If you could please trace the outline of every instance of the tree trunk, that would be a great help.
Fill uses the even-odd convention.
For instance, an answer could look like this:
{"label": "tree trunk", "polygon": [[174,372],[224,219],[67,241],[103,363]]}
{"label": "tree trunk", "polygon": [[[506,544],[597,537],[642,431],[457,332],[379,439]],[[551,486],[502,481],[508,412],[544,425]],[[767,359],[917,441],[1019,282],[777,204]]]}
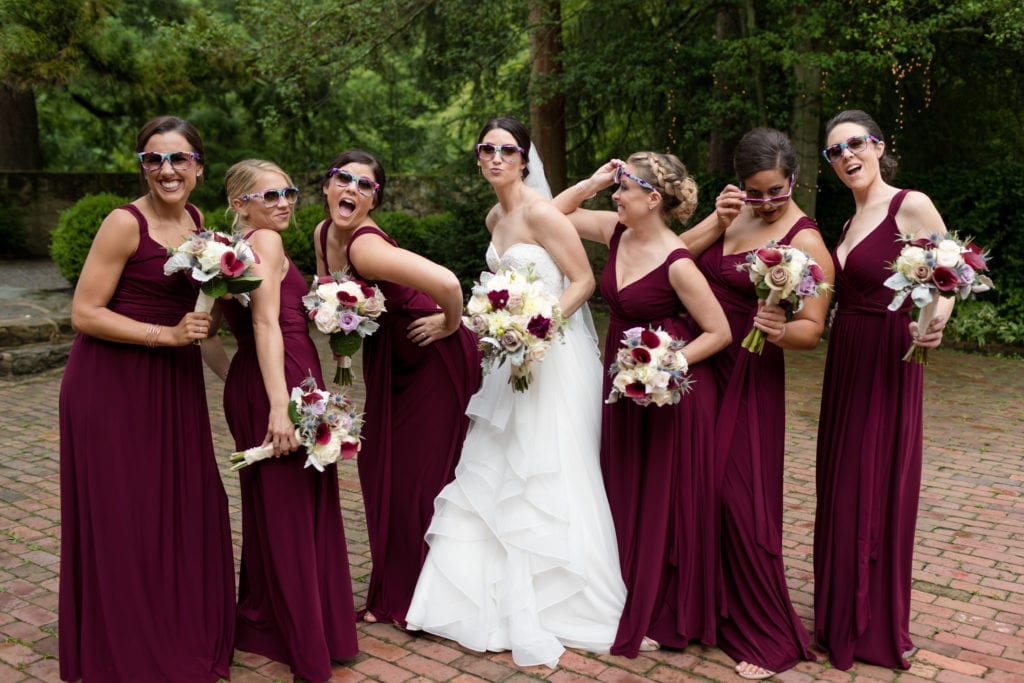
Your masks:
{"label": "tree trunk", "polygon": [[43,166],[41,148],[39,138],[37,113],[33,91],[0,84],[0,170],[42,170]]}
{"label": "tree trunk", "polygon": [[[733,164],[733,155],[738,139],[735,134],[731,132],[735,125],[735,117],[728,116],[712,129],[709,144],[709,155],[707,172],[716,176],[730,176],[734,173]],[[716,38],[720,41],[726,41],[737,36],[739,32],[739,28],[735,19],[730,13],[724,10],[718,10],[716,17]],[[728,93],[733,84],[723,82],[727,78],[722,74],[715,74],[716,85],[719,92]],[[727,98],[728,94],[722,95]]]}
{"label": "tree trunk", "polygon": [[[822,76],[821,69],[813,58],[814,47],[810,41],[803,41],[796,46],[798,51],[807,57],[797,60],[794,69],[794,75],[797,86],[797,93],[792,103],[791,126],[791,139],[798,156],[800,167],[800,175],[793,195],[794,199],[808,216],[815,216],[816,208],[817,186],[821,144],[818,137],[821,124],[821,88]],[[797,26],[800,19],[799,14],[794,18]]]}
{"label": "tree trunk", "polygon": [[531,139],[545,167],[547,179],[553,193],[557,194],[566,187],[566,136],[565,103],[561,82],[562,68],[562,48],[560,0],[529,0],[530,41],[532,65],[529,92]]}

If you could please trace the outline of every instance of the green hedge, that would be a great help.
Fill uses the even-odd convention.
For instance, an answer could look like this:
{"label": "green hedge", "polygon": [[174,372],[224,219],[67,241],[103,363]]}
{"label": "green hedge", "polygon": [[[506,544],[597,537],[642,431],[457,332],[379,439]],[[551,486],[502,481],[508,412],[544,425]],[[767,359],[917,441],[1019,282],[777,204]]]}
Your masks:
{"label": "green hedge", "polygon": [[131,198],[121,197],[108,192],[84,197],[67,209],[60,212],[58,221],[51,235],[50,255],[63,277],[73,286],[77,283],[85,260],[96,233],[105,217],[118,206],[130,202]]}

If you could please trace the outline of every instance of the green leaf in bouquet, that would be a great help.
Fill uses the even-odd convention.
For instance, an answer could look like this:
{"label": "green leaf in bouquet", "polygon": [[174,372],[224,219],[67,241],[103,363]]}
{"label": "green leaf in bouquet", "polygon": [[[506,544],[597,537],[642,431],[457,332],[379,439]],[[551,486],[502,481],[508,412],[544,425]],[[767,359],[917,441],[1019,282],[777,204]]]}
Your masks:
{"label": "green leaf in bouquet", "polygon": [[333,353],[346,356],[351,356],[361,347],[362,339],[358,334],[354,333],[335,333],[330,336],[330,346]]}
{"label": "green leaf in bouquet", "polygon": [[215,299],[223,296],[228,293],[228,289],[222,277],[217,277],[202,284],[200,289],[207,295]]}
{"label": "green leaf in bouquet", "polygon": [[293,424],[298,425],[301,423],[301,415],[299,414],[297,402],[291,400],[288,405],[288,412],[289,418]]}
{"label": "green leaf in bouquet", "polygon": [[254,276],[245,276],[226,280],[225,279],[226,291],[235,294],[243,293],[251,291],[260,286],[262,278]]}

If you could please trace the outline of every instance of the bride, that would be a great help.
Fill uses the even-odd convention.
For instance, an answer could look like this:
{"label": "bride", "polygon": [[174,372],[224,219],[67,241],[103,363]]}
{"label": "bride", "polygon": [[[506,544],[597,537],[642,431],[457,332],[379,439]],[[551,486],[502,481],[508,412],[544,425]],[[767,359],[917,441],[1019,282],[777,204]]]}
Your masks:
{"label": "bride", "polygon": [[614,639],[626,594],[620,573],[614,529],[599,467],[602,367],[586,301],[596,285],[585,252],[572,224],[543,195],[547,183],[541,179],[540,193],[527,185],[530,138],[523,124],[512,118],[494,118],[485,125],[476,145],[477,164],[499,199],[485,220],[492,239],[486,255],[489,268],[529,266],[559,300],[564,314],[571,317],[562,341],[553,343],[543,362],[534,367],[528,391],[513,393],[508,363],[491,370],[466,410],[472,420],[453,482],[440,492],[427,536],[429,551],[407,615],[408,628],[424,630],[453,640],[476,652],[510,650],[517,666],[545,665],[555,668],[565,646],[606,653]]}

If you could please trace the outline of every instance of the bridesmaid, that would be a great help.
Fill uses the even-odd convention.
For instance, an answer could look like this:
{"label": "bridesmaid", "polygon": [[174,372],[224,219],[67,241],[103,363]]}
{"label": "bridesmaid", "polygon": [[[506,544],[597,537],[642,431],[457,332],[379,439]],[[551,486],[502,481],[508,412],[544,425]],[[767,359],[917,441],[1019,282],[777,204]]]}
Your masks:
{"label": "bridesmaid", "polygon": [[[696,207],[696,185],[679,159],[672,155],[640,151],[624,162],[608,161],[589,178],[560,193],[554,203],[567,214],[583,238],[608,244],[610,252],[601,280],[601,291],[612,313],[605,345],[605,368],[612,363],[624,331],[635,326],[661,327],[686,343],[685,352],[694,386],[676,406],[642,407],[626,399],[604,406],[602,419],[601,465],[618,539],[620,562],[628,595],[611,653],[631,657],[663,645],[681,649],[694,639],[712,645],[715,641],[714,583],[716,548],[713,490],[713,446],[715,385],[707,359],[730,343],[729,325],[709,286],[678,237],[665,223],[670,217],[685,221]],[[619,186],[613,195],[617,212],[578,209],[579,202],[614,182]],[[605,375],[603,392],[609,394],[612,377]]]}
{"label": "bridesmaid", "polygon": [[380,287],[385,297],[386,312],[378,320],[381,329],[364,340],[362,357],[366,394],[364,441],[358,461],[373,566],[363,619],[405,625],[407,612],[427,550],[424,536],[433,513],[434,498],[452,478],[468,427],[467,403],[480,384],[480,361],[474,334],[461,324],[463,303],[461,286],[453,272],[397,245],[369,216],[382,202],[386,181],[384,169],[372,155],[359,149],[341,153],[332,164],[322,186],[329,217],[317,227],[314,236],[319,276],[347,269],[355,277]]}
{"label": "bridesmaid", "polygon": [[[718,646],[738,662],[736,670],[742,678],[764,679],[814,657],[809,648],[809,636],[790,602],[782,555],[783,472],[785,444],[785,372],[783,350],[815,349],[822,333],[829,303],[828,296],[810,297],[788,323],[784,309],[760,303],[747,271],[738,269],[747,253],[773,241],[802,249],[821,265],[830,284],[834,278],[831,258],[816,225],[790,197],[799,171],[797,155],[788,137],[777,129],[757,128],[744,135],[737,145],[733,164],[741,185],[727,185],[716,200],[716,211],[683,236],[729,320],[733,343],[711,361],[721,399],[716,440],[720,456],[716,478],[720,498],[722,603],[719,607]],[[765,332],[768,343],[760,356],[746,351],[740,344],[752,325]]]}
{"label": "bridesmaid", "polygon": [[943,298],[928,330],[920,330],[910,318],[910,301],[895,313],[887,309],[894,293],[883,285],[901,248],[900,234],[907,231],[919,237],[946,231],[942,218],[926,195],[888,185],[897,164],[888,153],[880,127],[862,110],[844,110],[827,123],[827,146],[822,152],[842,182],[852,191],[856,207],[834,250],[837,308],[829,337],[817,443],[817,505],[814,542],[815,596],[815,638],[836,668],[846,671],[855,659],[890,668],[909,669],[908,655],[914,650],[909,631],[913,548],[922,464],[922,436],[923,366],[900,360],[911,344],[926,348],[937,347],[954,301]]}
{"label": "bridesmaid", "polygon": [[192,312],[199,288],[184,274],[163,275],[168,251],[202,228],[202,216],[187,200],[203,175],[205,158],[201,137],[188,121],[163,115],[147,122],[138,134],[136,149],[147,194],[109,214],[101,224],[86,259],[72,304],[72,323],[77,333],[62,381],[60,397],[61,541],[59,611],[60,678],[69,681],[216,681],[229,676],[233,637],[234,575],[227,500],[215,461],[199,346],[192,343],[208,335],[210,315]]}
{"label": "bridesmaid", "polygon": [[288,664],[295,676],[311,682],[331,679],[331,662],[358,655],[351,582],[339,497],[337,467],[329,465],[323,473],[305,465],[305,449],[299,446],[288,412],[290,391],[310,374],[324,388],[318,353],[310,337],[302,297],[308,293],[308,284],[283,249],[281,234],[289,226],[299,191],[276,164],[261,160],[243,160],[227,170],[224,187],[234,219],[234,229],[248,239],[258,259],[252,270],[264,280],[252,293],[249,308],[231,299],[218,303],[239,345],[228,369],[226,356],[216,336],[203,345],[208,364],[225,380],[224,413],[238,450],[272,443],[276,457],[255,463],[239,471],[242,506],[242,553],[236,621],[236,648]]}

